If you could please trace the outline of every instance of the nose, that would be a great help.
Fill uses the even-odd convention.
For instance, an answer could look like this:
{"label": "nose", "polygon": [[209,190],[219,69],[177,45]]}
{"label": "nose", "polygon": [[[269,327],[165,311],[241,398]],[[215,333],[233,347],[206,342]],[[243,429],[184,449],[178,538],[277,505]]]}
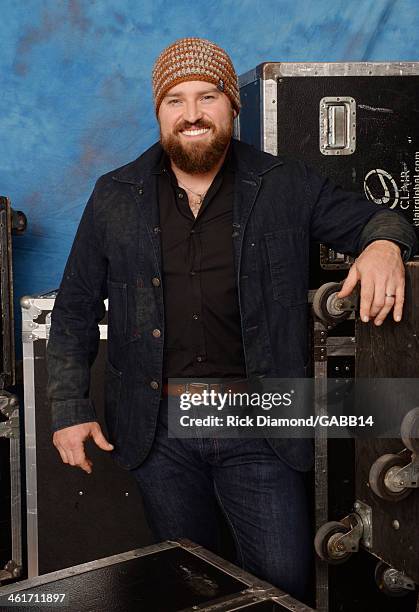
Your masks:
{"label": "nose", "polygon": [[195,100],[191,100],[186,102],[184,109],[184,120],[192,124],[202,118],[202,112],[198,104]]}

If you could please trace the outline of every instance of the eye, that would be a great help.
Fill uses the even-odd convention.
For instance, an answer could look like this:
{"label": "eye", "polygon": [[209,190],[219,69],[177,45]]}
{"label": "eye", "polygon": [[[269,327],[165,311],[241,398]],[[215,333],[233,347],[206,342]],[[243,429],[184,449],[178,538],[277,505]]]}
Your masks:
{"label": "eye", "polygon": [[180,101],[179,99],[173,99],[169,100],[168,104],[171,105],[176,105],[181,102]]}
{"label": "eye", "polygon": [[203,96],[203,100],[208,100],[215,99],[215,96],[213,95],[208,94],[208,95]]}

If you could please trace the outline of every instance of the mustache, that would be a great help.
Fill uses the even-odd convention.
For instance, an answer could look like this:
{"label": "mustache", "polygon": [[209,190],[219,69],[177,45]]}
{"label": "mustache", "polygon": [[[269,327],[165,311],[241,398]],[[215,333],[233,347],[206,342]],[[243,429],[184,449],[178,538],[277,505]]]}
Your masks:
{"label": "mustache", "polygon": [[199,120],[194,123],[190,123],[185,121],[181,123],[178,127],[176,131],[176,133],[178,133],[184,130],[199,129],[210,129],[212,128],[212,124],[202,120]]}

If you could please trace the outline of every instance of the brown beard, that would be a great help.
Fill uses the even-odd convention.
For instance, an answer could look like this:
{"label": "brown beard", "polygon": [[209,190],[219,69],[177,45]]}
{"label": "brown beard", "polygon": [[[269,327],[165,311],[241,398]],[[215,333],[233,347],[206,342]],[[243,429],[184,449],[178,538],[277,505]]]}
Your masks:
{"label": "brown beard", "polygon": [[183,125],[177,130],[176,134],[171,134],[165,137],[160,133],[160,141],[164,150],[176,166],[181,170],[189,174],[197,174],[206,173],[212,170],[220,160],[229,144],[233,133],[233,119],[225,129],[220,129],[216,131],[209,143],[194,143],[189,146],[184,146],[180,139],[179,133],[181,129],[203,128],[208,127],[213,128],[213,126],[199,121],[192,125]]}

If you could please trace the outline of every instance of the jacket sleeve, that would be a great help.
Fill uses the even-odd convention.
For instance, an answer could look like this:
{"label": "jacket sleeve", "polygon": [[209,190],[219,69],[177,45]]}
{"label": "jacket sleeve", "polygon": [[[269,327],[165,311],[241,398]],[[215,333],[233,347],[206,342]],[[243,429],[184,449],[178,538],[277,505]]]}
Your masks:
{"label": "jacket sleeve", "polygon": [[418,247],[418,242],[416,234],[412,227],[401,213],[385,209],[380,211],[371,218],[365,226],[361,234],[359,248],[361,251],[372,242],[376,240],[390,240],[398,244],[401,250],[402,256],[404,261],[408,261],[417,253]]}
{"label": "jacket sleeve", "polygon": [[53,431],[77,424],[97,420],[94,407],[89,397],[90,375],[90,368],[97,354],[99,341],[99,321],[104,318],[105,310],[107,263],[96,227],[94,207],[97,185],[83,213],[66,266],[52,313],[52,319],[47,351],[47,364],[48,374],[47,395],[51,409]]}
{"label": "jacket sleeve", "polygon": [[417,252],[418,244],[414,229],[401,214],[381,207],[355,192],[346,191],[334,184],[330,180],[319,175],[309,167],[305,166],[307,190],[311,207],[311,236],[312,240],[325,243],[336,251],[356,256],[369,244],[375,240],[386,239],[397,243],[401,248],[404,260],[411,258]]}

